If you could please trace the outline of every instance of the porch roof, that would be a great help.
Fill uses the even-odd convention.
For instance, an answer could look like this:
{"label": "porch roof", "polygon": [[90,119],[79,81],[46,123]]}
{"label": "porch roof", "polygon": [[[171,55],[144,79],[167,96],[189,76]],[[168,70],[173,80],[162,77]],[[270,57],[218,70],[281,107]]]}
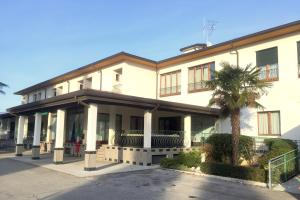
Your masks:
{"label": "porch roof", "polygon": [[205,114],[209,115],[218,116],[219,114],[219,109],[212,108],[179,103],[140,97],[126,95],[114,93],[95,90],[89,89],[85,89],[54,97],[53,97],[39,101],[21,105],[7,109],[8,112],[14,114],[25,114],[37,112],[42,112],[49,111],[61,108],[65,108],[74,106],[79,105],[85,105],[85,103],[96,103],[108,105],[114,105],[134,107],[151,110],[152,109],[163,110],[167,111],[180,112],[188,114]]}

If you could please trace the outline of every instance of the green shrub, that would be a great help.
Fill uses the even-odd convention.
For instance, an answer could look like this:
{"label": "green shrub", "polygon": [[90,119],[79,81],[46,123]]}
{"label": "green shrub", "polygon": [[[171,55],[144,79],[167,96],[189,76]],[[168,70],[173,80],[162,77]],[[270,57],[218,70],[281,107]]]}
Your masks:
{"label": "green shrub", "polygon": [[178,167],[186,166],[187,168],[196,167],[200,166],[201,162],[201,153],[198,151],[191,151],[193,152],[183,153],[184,152],[179,153],[179,155],[173,158],[166,158],[162,159],[160,165],[163,167],[167,168],[171,168],[178,169]]}
{"label": "green shrub", "polygon": [[219,163],[205,162],[203,164],[202,162],[200,167],[202,172],[206,174],[218,175],[219,176],[229,177],[247,180],[250,180],[262,182],[266,182],[266,172],[264,169],[252,167],[237,166],[233,166],[228,164]]}
{"label": "green shrub", "polygon": [[[232,139],[231,141],[232,135],[230,134],[213,134],[207,139],[207,143],[211,145],[212,145],[212,159],[215,161],[225,163],[231,163],[232,151]],[[254,152],[253,148],[254,144],[254,140],[251,137],[247,136],[240,135],[239,138],[239,156],[249,161],[252,159]]]}
{"label": "green shrub", "polygon": [[262,156],[258,159],[258,163],[263,167],[266,168],[269,160],[276,157],[293,150],[297,149],[297,144],[295,144],[292,140],[277,138],[271,138],[269,139],[265,139],[264,142],[267,146],[269,151],[267,152]]}

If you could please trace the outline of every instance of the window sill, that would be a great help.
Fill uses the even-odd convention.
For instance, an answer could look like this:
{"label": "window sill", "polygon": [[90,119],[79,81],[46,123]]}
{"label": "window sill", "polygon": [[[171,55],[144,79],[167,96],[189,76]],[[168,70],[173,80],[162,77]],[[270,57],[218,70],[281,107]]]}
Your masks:
{"label": "window sill", "polygon": [[267,82],[272,82],[279,81],[279,78],[273,78],[271,79],[261,79],[262,81]]}
{"label": "window sill", "polygon": [[193,93],[200,92],[209,91],[213,91],[211,89],[207,88],[203,88],[203,89],[189,90],[188,93]]}
{"label": "window sill", "polygon": [[170,94],[161,95],[160,93],[160,97],[165,97],[172,96],[181,95],[181,92],[178,93]]}
{"label": "window sill", "polygon": [[280,134],[258,134],[258,136],[268,136],[272,137],[273,136],[277,136],[277,137],[282,135]]}

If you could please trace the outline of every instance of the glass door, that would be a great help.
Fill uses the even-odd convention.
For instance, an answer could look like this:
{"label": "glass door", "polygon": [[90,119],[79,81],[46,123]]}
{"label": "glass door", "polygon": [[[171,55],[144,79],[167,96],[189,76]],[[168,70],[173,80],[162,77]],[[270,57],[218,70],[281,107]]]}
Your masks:
{"label": "glass door", "polygon": [[98,113],[97,122],[97,144],[106,144],[108,141],[109,122],[109,114],[105,113]]}

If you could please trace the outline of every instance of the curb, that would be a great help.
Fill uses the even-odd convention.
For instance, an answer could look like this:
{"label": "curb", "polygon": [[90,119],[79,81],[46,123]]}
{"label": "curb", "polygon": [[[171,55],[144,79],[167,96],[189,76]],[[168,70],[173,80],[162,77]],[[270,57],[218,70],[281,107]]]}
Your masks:
{"label": "curb", "polygon": [[245,180],[235,178],[225,177],[213,175],[205,174],[200,172],[196,172],[186,171],[174,169],[164,168],[160,168],[164,170],[174,171],[191,175],[201,176],[204,177],[213,178],[229,182],[242,184],[245,185],[255,186],[264,188],[268,188],[268,185],[265,183],[255,181]]}

